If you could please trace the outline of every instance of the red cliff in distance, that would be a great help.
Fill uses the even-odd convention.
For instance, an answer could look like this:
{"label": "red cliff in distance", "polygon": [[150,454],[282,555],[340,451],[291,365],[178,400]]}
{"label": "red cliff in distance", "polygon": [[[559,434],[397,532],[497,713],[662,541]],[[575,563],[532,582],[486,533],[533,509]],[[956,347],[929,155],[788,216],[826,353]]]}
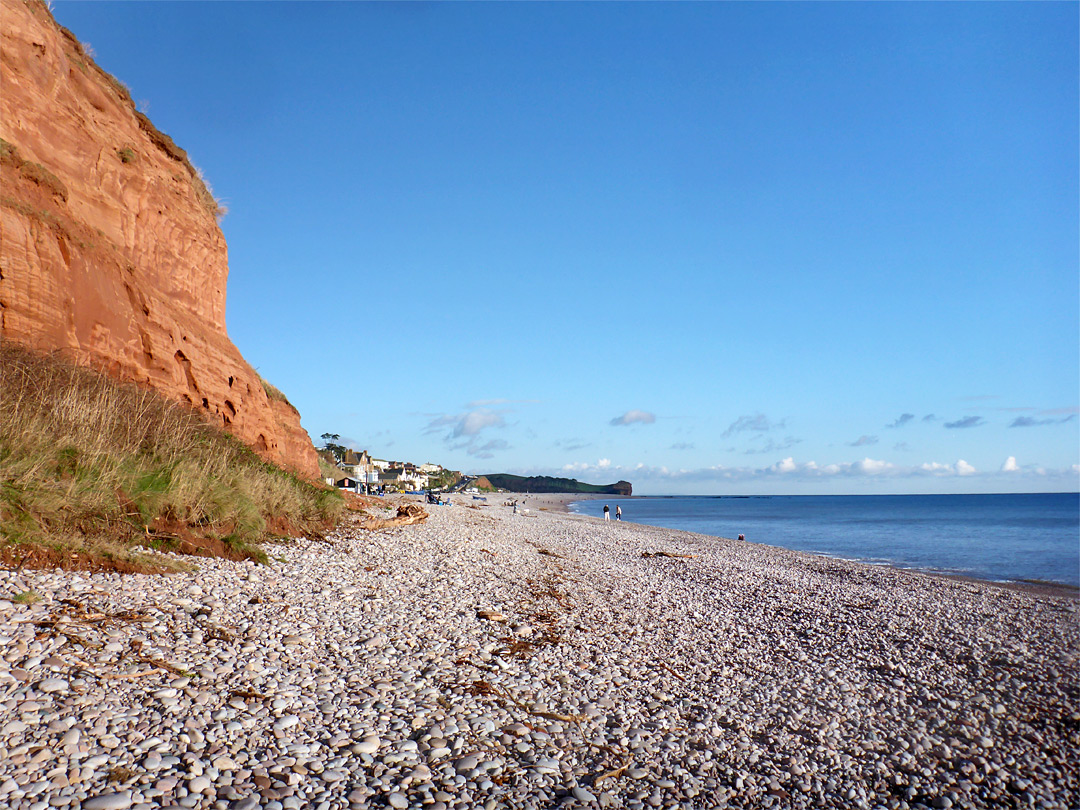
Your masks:
{"label": "red cliff in distance", "polygon": [[184,152],[137,111],[125,87],[95,65],[72,34],[59,26],[40,0],[0,0],[0,139],[0,337],[43,351],[63,350],[74,359],[155,388],[171,398],[190,402],[269,460],[311,478],[318,477],[317,456],[296,410],[263,381],[228,338],[225,323],[227,245],[217,221],[218,205]]}

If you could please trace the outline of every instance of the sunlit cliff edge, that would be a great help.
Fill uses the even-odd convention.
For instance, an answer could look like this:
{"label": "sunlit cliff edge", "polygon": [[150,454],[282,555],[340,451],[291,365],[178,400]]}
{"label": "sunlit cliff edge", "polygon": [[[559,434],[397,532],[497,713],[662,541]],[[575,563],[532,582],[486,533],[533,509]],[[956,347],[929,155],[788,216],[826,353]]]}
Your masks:
{"label": "sunlit cliff edge", "polygon": [[61,351],[76,361],[149,386],[176,400],[187,401],[270,460],[310,478],[318,476],[316,453],[295,409],[257,374],[228,338],[225,321],[228,266],[226,242],[217,221],[221,209],[185,153],[136,109],[125,87],[99,68],[74,36],[57,24],[39,0],[0,0],[0,172],[0,338],[41,351]]}

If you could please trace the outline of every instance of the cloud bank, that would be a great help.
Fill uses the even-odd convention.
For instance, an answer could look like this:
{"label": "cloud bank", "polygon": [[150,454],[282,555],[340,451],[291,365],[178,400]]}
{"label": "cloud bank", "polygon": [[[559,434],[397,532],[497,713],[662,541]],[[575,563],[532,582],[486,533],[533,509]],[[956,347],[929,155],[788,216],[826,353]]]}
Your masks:
{"label": "cloud bank", "polygon": [[927,462],[916,465],[902,465],[884,460],[867,457],[856,461],[821,464],[814,461],[797,462],[794,457],[788,456],[770,465],[759,467],[718,465],[704,468],[674,470],[664,466],[652,466],[641,463],[633,466],[613,465],[609,459],[602,459],[595,464],[580,461],[564,465],[558,472],[585,474],[603,471],[654,479],[743,481],[777,477],[788,477],[806,480],[817,480],[841,477],[857,478],[876,477],[903,478],[969,476],[977,474],[978,470],[964,459],[958,459],[955,463]]}

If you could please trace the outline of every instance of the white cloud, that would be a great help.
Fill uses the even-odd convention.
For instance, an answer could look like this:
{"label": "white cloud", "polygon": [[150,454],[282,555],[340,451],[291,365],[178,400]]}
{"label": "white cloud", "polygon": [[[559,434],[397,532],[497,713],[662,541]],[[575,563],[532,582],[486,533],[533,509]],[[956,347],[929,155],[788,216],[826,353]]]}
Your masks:
{"label": "white cloud", "polygon": [[[561,467],[561,472],[570,473],[597,473],[608,470],[624,470],[622,466],[613,464],[611,460],[606,458],[601,458],[595,464],[587,462],[575,462],[566,464]],[[643,466],[639,464],[638,466],[639,470]]]}
{"label": "white cloud", "polygon": [[798,465],[795,464],[793,457],[788,457],[773,465],[769,469],[774,472],[782,474],[794,472],[798,469]]}
{"label": "white cloud", "polygon": [[491,458],[494,451],[509,449],[509,444],[504,440],[491,440],[481,445],[480,433],[489,427],[503,428],[507,425],[502,415],[508,411],[492,411],[485,408],[478,408],[459,414],[446,414],[434,417],[423,430],[425,434],[438,433],[449,428],[444,438],[451,450],[465,450],[468,454],[486,459]]}
{"label": "white cloud", "polygon": [[464,437],[474,437],[487,427],[504,427],[506,423],[502,415],[508,411],[492,411],[485,408],[478,408],[461,414],[443,414],[432,419],[424,430],[427,434],[439,432],[445,428],[452,428],[447,437],[448,441]]}
{"label": "white cloud", "polygon": [[915,471],[939,477],[957,475],[961,476],[974,474],[978,471],[971,465],[962,459],[953,464],[947,464],[936,462],[923,463],[914,469]]}
{"label": "white cloud", "polygon": [[1014,456],[1009,456],[1001,466],[1001,472],[1018,472],[1020,469]]}
{"label": "white cloud", "polygon": [[894,465],[888,462],[881,460],[875,460],[868,457],[858,462],[853,465],[854,469],[863,474],[870,475],[877,475],[894,469]]}
{"label": "white cloud", "polygon": [[943,464],[936,462],[922,463],[917,469],[929,473],[949,473],[953,471],[951,465]]}
{"label": "white cloud", "polygon": [[468,436],[475,436],[486,427],[497,426],[505,426],[505,422],[501,414],[482,409],[478,409],[464,415],[455,427],[453,433],[453,437]]}
{"label": "white cloud", "polygon": [[614,426],[624,426],[636,423],[647,424],[655,423],[657,417],[652,413],[639,410],[629,410],[621,416],[611,419],[610,424]]}

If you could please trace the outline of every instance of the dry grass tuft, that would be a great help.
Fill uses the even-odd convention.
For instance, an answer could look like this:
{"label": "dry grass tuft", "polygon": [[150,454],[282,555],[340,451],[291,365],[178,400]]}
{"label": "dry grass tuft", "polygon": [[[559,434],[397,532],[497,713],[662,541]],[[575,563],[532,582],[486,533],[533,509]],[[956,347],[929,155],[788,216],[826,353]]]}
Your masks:
{"label": "dry grass tuft", "polygon": [[153,391],[72,364],[57,355],[37,355],[7,341],[0,346],[0,554],[7,563],[84,566],[114,563],[120,571],[138,560],[137,547],[241,558],[265,558],[257,543],[270,536],[319,533],[339,517],[343,503],[338,492],[305,482],[266,462],[237,440],[206,422],[202,415]]}
{"label": "dry grass tuft", "polygon": [[259,379],[269,400],[283,402],[291,408],[294,408],[287,398],[284,393],[260,376]]}

